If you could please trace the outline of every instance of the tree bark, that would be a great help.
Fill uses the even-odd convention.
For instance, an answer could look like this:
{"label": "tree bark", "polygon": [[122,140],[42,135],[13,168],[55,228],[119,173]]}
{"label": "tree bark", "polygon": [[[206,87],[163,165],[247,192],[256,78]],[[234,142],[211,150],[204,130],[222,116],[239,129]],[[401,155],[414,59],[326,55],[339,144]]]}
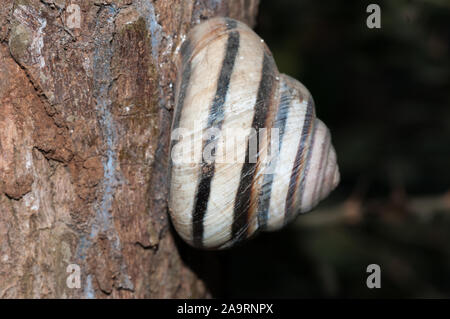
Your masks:
{"label": "tree bark", "polygon": [[[174,62],[180,44],[191,27],[205,19],[215,16],[229,16],[253,25],[259,0],[205,1],[107,0],[100,1],[80,0],[3,0],[0,9],[0,298],[164,298],[209,297],[210,292],[200,273],[181,258],[180,245],[170,225],[167,212],[168,179],[168,147],[176,72]],[[80,286],[75,280],[80,274]]]}

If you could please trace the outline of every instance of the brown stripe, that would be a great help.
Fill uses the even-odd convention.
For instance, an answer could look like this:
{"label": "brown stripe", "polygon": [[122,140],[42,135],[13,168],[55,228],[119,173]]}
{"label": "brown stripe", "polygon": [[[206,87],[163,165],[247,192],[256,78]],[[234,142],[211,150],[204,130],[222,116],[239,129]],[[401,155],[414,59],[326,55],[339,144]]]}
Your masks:
{"label": "brown stripe", "polygon": [[[320,174],[321,173],[323,168],[325,167],[324,171],[323,172],[320,176],[320,178],[316,178],[316,180],[313,193],[311,198],[313,206],[317,204],[323,184],[326,171],[326,164],[328,160],[330,147],[331,143],[330,138],[331,137],[329,132],[327,132],[324,141],[320,157],[320,165],[318,170],[318,174]],[[318,190],[320,192],[317,194]]]}
{"label": "brown stripe", "polygon": [[[217,85],[216,93],[212,104],[209,113],[207,126],[205,130],[213,128],[221,129],[224,118],[224,106],[237,54],[238,53],[240,37],[239,32],[234,31],[229,34],[227,42],[225,54]],[[215,168],[215,163],[206,163],[202,162],[202,170],[198,187],[196,192],[197,196],[194,204],[193,221],[193,237],[194,245],[198,247],[203,247],[203,237],[204,229],[203,220],[205,216],[210,195],[211,187],[211,182],[214,176]],[[217,137],[214,136],[203,143],[202,152],[208,143],[214,143]],[[215,152],[213,148],[212,153]]]}
{"label": "brown stripe", "polygon": [[[298,197],[298,208],[301,209],[303,196],[307,178],[309,172],[309,168],[311,163],[311,158],[315,144],[315,137],[316,129],[315,131],[316,122],[314,119],[313,126],[313,130],[311,134],[312,135],[310,141],[304,170],[300,184],[299,191],[297,195]],[[287,216],[290,218],[295,217],[295,215],[293,216]],[[288,221],[291,219],[287,220]]]}
{"label": "brown stripe", "polygon": [[[314,106],[311,99],[307,102],[307,109],[305,115],[305,119],[303,127],[302,132],[301,138],[298,146],[293,168],[291,174],[286,200],[285,213],[285,222],[290,220],[293,213],[294,208],[293,206],[297,191],[298,189],[301,193],[303,190],[303,184],[305,172],[304,172],[308,162],[307,154],[305,152],[307,146],[307,142],[312,136],[311,132],[314,122],[314,118],[313,114]],[[310,148],[312,148],[312,143],[310,143]],[[300,186],[299,184],[299,180],[301,177]]]}
{"label": "brown stripe", "polygon": [[[264,55],[261,78],[258,90],[256,102],[254,108],[254,114],[252,124],[253,131],[248,140],[245,160],[241,172],[240,182],[235,200],[234,211],[234,217],[232,227],[232,241],[237,242],[247,237],[250,211],[256,208],[251,206],[258,204],[252,201],[255,197],[256,188],[254,184],[255,180],[255,174],[258,163],[249,158],[249,143],[252,139],[256,139],[260,128],[266,127],[266,122],[275,91],[274,79],[277,73],[276,67],[272,57],[266,51]],[[259,162],[259,155],[257,160]]]}
{"label": "brown stripe", "polygon": [[[275,170],[277,165],[277,161],[280,155],[281,150],[283,142],[284,133],[287,120],[289,113],[291,102],[290,92],[286,86],[287,85],[283,82],[281,91],[282,91],[274,124],[274,128],[279,128],[279,143],[278,152],[274,157],[271,153],[272,159],[270,165],[274,165],[273,170]],[[263,183],[260,194],[259,198],[258,211],[258,225],[261,230],[265,229],[267,224],[269,209],[270,205],[272,186],[275,172],[272,173],[264,175]]]}

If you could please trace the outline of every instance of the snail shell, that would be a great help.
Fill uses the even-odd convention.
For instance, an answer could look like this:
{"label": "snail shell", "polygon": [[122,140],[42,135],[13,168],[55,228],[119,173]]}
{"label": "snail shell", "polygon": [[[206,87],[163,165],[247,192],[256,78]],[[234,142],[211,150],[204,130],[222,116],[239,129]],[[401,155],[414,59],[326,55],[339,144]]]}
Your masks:
{"label": "snail shell", "polygon": [[[178,62],[178,73],[175,106],[172,128],[169,210],[175,229],[186,242],[198,248],[217,249],[229,247],[261,230],[269,231],[279,229],[299,214],[310,210],[339,184],[339,173],[336,161],[336,156],[327,127],[316,117],[313,99],[308,91],[301,83],[286,75],[279,73],[270,51],[259,36],[243,23],[227,18],[213,18],[194,27],[181,47]],[[231,148],[227,147],[228,133],[235,131],[242,138]],[[230,154],[235,155],[232,161],[218,161],[219,155]]]}

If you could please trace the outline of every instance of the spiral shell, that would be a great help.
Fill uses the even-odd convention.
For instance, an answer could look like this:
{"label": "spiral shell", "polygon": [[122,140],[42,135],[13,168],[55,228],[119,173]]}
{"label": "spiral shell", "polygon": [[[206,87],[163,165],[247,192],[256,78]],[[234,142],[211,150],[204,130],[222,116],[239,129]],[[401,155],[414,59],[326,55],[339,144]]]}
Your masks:
{"label": "spiral shell", "polygon": [[279,229],[299,214],[310,210],[339,184],[339,173],[329,131],[325,125],[316,117],[313,99],[308,91],[301,83],[286,75],[279,73],[270,51],[259,36],[243,23],[227,18],[213,18],[193,28],[180,49],[175,106],[172,128],[169,209],[174,227],[184,240],[195,247],[210,249],[228,248],[261,230],[269,231]]}

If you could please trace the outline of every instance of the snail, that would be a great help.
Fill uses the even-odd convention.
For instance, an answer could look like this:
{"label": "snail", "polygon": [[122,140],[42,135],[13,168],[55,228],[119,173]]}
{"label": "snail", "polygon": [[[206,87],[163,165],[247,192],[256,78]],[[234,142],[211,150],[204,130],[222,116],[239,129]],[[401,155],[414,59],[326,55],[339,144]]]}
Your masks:
{"label": "snail", "polygon": [[294,219],[297,215],[311,210],[337,186],[340,177],[335,153],[328,128],[316,117],[314,102],[308,90],[298,81],[284,74],[280,74],[270,51],[262,39],[251,29],[243,23],[229,18],[218,17],[204,21],[191,30],[180,48],[177,63],[178,74],[177,78],[170,150],[170,175],[169,212],[176,231],[186,242],[195,247],[206,249],[221,249],[230,247],[261,231],[271,231],[279,229]]}

